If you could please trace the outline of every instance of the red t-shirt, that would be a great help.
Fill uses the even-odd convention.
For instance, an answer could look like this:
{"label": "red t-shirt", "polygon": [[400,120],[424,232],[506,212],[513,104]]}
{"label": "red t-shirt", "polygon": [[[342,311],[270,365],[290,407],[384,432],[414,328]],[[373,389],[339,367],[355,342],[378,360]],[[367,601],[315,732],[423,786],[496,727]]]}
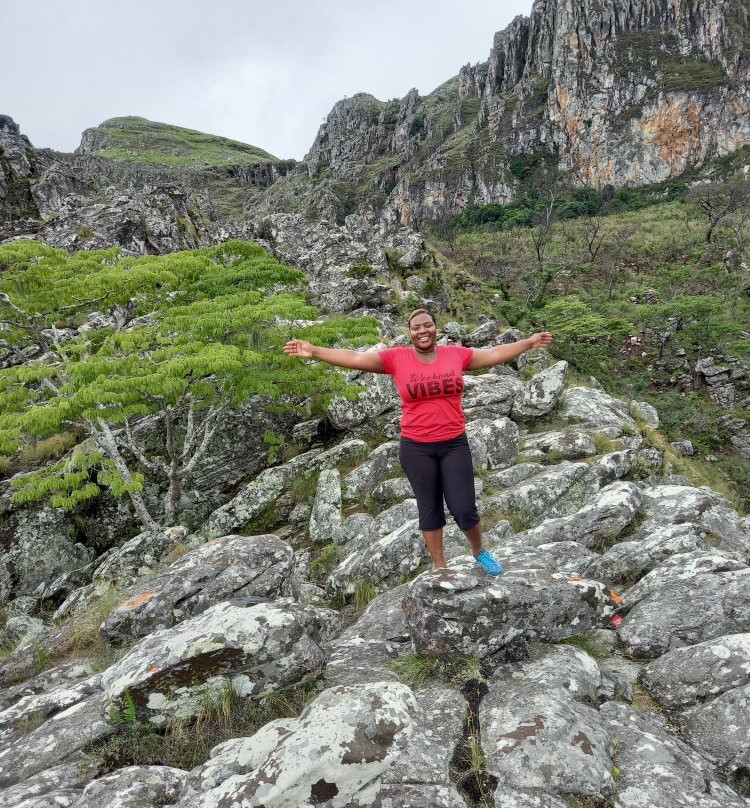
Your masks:
{"label": "red t-shirt", "polygon": [[386,373],[392,375],[402,400],[401,432],[404,437],[421,442],[435,442],[449,440],[462,434],[465,429],[465,418],[461,403],[464,386],[462,375],[470,363],[473,356],[473,349],[459,346],[436,346],[438,359],[433,363],[427,364],[420,361],[414,349],[409,347],[397,347],[378,351]]}

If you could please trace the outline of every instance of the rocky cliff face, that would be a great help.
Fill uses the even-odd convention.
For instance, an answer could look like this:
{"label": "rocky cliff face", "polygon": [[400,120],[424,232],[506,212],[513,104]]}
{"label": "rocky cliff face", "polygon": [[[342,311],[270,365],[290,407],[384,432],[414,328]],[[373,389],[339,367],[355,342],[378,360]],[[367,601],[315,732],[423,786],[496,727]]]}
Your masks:
{"label": "rocky cliff face", "polygon": [[135,253],[162,253],[214,243],[220,218],[224,220],[241,213],[249,200],[289,171],[295,161],[282,161],[253,146],[140,119],[114,119],[83,133],[81,144],[73,155],[34,147],[11,118],[0,116],[0,241],[9,237],[34,235],[50,245],[67,249],[93,249],[118,245]]}
{"label": "rocky cliff face", "polygon": [[729,155],[750,144],[750,63],[748,56],[748,5],[740,0],[688,3],[676,0],[536,0],[529,17],[519,17],[495,37],[488,62],[462,68],[458,76],[423,98],[414,89],[401,101],[382,102],[362,94],[336,104],[306,158],[309,177],[318,190],[323,187],[337,199],[328,202],[346,212],[358,211],[385,221],[419,224],[445,210],[457,212],[468,203],[505,203],[512,200],[522,184],[542,162],[557,167],[571,185],[596,187],[652,184],[673,178],[714,158]]}
{"label": "rocky cliff face", "polygon": [[17,124],[8,116],[0,115],[0,223],[7,223],[36,216],[37,212],[30,188],[30,181],[35,172],[35,154],[32,144],[26,136],[22,135]]}

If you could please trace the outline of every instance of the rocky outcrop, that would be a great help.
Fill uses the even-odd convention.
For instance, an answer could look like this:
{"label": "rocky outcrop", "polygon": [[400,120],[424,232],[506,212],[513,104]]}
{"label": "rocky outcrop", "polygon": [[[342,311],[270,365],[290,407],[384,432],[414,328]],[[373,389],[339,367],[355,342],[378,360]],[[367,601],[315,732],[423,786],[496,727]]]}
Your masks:
{"label": "rocky outcrop", "polygon": [[337,622],[335,613],[300,606],[289,601],[279,601],[246,607],[223,601],[173,627],[154,632],[143,639],[104,673],[101,679],[105,697],[119,709],[124,709],[127,699],[131,699],[139,715],[159,726],[171,718],[186,718],[197,715],[204,700],[229,687],[238,695],[261,695],[288,687],[314,674],[323,667],[325,660],[319,644],[334,632]]}
{"label": "rocky outcrop", "polygon": [[515,570],[493,581],[477,571],[476,565],[457,558],[448,568],[427,573],[414,582],[405,596],[403,606],[413,643],[417,650],[435,653],[483,657],[489,656],[521,636],[558,641],[574,633],[607,623],[617,605],[605,587],[597,582],[563,574],[541,575],[535,571]]}
{"label": "rocky outcrop", "polygon": [[202,773],[191,775],[192,790],[178,804],[179,808],[219,808],[226,805],[256,804],[319,805],[368,805],[377,793],[381,775],[395,762],[406,748],[415,729],[417,705],[409,688],[399,683],[376,683],[354,687],[334,687],[322,692],[297,720],[287,721],[240,743],[230,741],[214,750],[214,755]]}
{"label": "rocky outcrop", "polygon": [[3,231],[13,232],[13,221],[35,219],[38,215],[37,207],[31,192],[31,181],[36,169],[36,157],[34,148],[28,138],[21,133],[18,125],[8,115],[0,115],[0,239],[4,238]]}
{"label": "rocky outcrop", "polygon": [[292,199],[291,188],[307,187],[311,204],[324,203],[328,212],[354,206],[367,218],[417,225],[446,211],[457,213],[467,204],[507,203],[513,199],[519,185],[545,161],[558,167],[570,184],[595,187],[644,185],[670,179],[713,158],[730,154],[750,143],[748,68],[745,49],[749,10],[741,3],[712,3],[688,6],[675,0],[653,2],[538,0],[527,17],[518,17],[495,37],[487,62],[462,68],[458,75],[423,98],[413,89],[404,98],[383,102],[363,93],[336,103],[305,159],[309,182],[302,183],[303,173],[286,192],[284,179],[270,190],[277,205]]}
{"label": "rocky outcrop", "polygon": [[217,602],[234,599],[258,602],[298,594],[298,583],[294,577],[294,557],[290,546],[272,535],[246,537],[231,535],[212,540],[185,555],[161,572],[127,591],[125,598],[103,622],[100,631],[103,636],[112,641],[144,636],[173,625],[188,617],[198,615]]}

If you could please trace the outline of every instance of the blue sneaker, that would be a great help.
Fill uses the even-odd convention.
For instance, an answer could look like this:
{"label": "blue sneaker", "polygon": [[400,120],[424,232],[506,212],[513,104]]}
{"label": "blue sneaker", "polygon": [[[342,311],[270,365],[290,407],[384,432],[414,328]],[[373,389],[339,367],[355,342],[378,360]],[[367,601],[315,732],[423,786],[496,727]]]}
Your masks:
{"label": "blue sneaker", "polygon": [[479,555],[475,557],[476,562],[489,574],[492,576],[498,576],[504,572],[503,566],[486,550],[482,550]]}

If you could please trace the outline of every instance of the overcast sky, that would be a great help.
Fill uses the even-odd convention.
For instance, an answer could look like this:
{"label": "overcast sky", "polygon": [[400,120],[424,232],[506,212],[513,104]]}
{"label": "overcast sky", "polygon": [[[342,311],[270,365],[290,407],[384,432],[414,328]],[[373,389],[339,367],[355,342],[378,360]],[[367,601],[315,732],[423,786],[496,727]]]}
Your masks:
{"label": "overcast sky", "polygon": [[486,60],[495,34],[519,14],[529,15],[532,0],[462,0],[201,0],[0,0],[0,18],[3,30],[3,80],[0,86],[0,113],[12,116],[35,146],[71,151],[79,144],[81,131],[114,116],[134,115],[217,134],[256,145],[280,157],[303,158],[323,120],[337,99],[366,91],[383,100],[403,96],[414,86],[424,95],[457,73],[462,65]]}

